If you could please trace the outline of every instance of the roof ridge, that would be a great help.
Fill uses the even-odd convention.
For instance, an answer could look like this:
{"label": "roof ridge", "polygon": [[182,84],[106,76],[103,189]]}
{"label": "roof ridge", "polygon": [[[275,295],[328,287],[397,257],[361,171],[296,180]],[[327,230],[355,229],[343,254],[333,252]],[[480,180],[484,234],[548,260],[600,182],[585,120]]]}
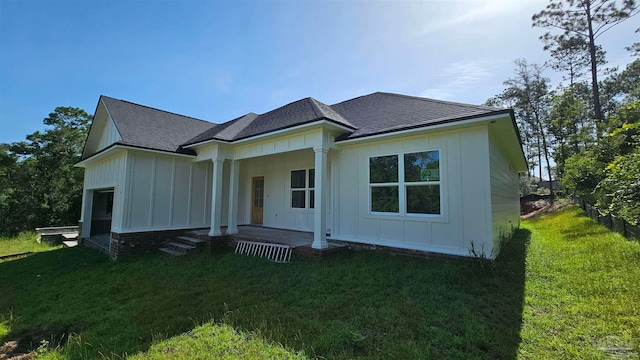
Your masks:
{"label": "roof ridge", "polygon": [[488,106],[471,104],[442,100],[424,97],[414,96],[394,93],[386,92],[376,92],[369,95],[377,94],[381,94],[405,98],[431,102],[461,106],[471,108],[476,108],[496,110],[501,110],[501,108],[490,107]]}
{"label": "roof ridge", "polygon": [[315,99],[311,97],[307,97],[306,99],[310,104],[312,109],[318,118],[319,117],[326,117],[326,116],[317,104],[318,100]]}
{"label": "roof ridge", "polygon": [[372,93],[358,96],[350,99],[344,100],[340,102],[331,105],[327,105],[330,106],[333,110],[333,106],[335,106],[341,104],[358,99],[373,95],[377,93],[382,93],[380,92],[374,92]]}
{"label": "roof ridge", "polygon": [[156,108],[146,105],[140,104],[125,100],[119,99],[104,95],[100,96],[106,98],[113,100],[122,102],[137,106],[143,107],[149,109],[158,111],[173,115],[174,115],[195,120],[209,124],[214,125],[220,125],[216,123],[215,123],[205,120],[173,112]]}

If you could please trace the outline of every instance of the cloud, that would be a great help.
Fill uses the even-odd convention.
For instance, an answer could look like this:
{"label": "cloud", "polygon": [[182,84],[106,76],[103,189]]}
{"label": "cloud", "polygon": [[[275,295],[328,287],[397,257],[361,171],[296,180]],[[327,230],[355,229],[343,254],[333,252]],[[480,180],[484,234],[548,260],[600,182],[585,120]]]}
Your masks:
{"label": "cloud", "polygon": [[[522,5],[526,5],[526,1],[500,0],[469,0],[471,1],[448,2],[444,3],[447,8],[437,9],[438,11],[443,13],[439,16],[440,20],[429,22],[418,31],[418,35],[425,35],[445,31],[455,31],[463,29],[471,30],[468,26],[471,23],[483,21],[500,16],[506,13],[518,10]],[[436,18],[435,16],[430,18]]]}
{"label": "cloud", "polygon": [[425,97],[445,100],[453,98],[456,93],[463,91],[491,77],[493,65],[487,61],[461,61],[452,63],[443,69],[436,78],[436,86],[424,90],[421,95]]}

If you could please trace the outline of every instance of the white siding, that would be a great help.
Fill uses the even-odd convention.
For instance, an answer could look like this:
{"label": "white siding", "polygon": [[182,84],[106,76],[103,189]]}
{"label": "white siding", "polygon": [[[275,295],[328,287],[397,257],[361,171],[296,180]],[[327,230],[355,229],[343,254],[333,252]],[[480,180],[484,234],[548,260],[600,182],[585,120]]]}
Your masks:
{"label": "white siding", "polygon": [[125,206],[123,231],[127,232],[209,227],[210,221],[211,181],[212,162],[193,162],[187,158],[148,153],[137,151],[129,151],[128,167],[131,175],[128,179],[128,191],[130,195]]}
{"label": "white siding", "polygon": [[84,179],[83,208],[81,215],[81,220],[83,223],[83,236],[88,236],[89,226],[89,220],[91,216],[92,196],[92,190],[114,188],[114,194],[112,220],[112,229],[119,230],[122,226],[123,211],[124,200],[126,197],[124,183],[125,185],[127,156],[125,152],[107,159],[88,165],[85,169]]}
{"label": "white siding", "polygon": [[520,214],[519,191],[519,184],[518,173],[508,162],[498,146],[492,141],[490,145],[491,194],[492,223],[493,242],[496,256],[499,249],[501,239],[505,237],[510,237],[514,229],[519,227]]}
{"label": "white siding", "polygon": [[116,128],[114,123],[110,117],[108,117],[104,123],[100,139],[99,139],[96,151],[99,151],[116,142],[121,140],[121,136]]}
{"label": "white siding", "polygon": [[[332,238],[372,244],[469,256],[471,242],[476,249],[484,249],[488,256],[491,251],[491,233],[488,201],[489,197],[488,140],[487,127],[483,125],[467,129],[403,137],[392,140],[378,141],[346,145],[336,158],[335,173],[332,178],[335,185],[333,198],[334,214],[334,227]],[[441,216],[400,215],[396,214],[371,214],[369,206],[369,194],[368,171],[369,157],[415,152],[440,149],[441,173]]]}
{"label": "white siding", "polygon": [[[240,167],[240,181],[238,205],[238,224],[247,224],[251,223],[251,194],[253,177],[264,176],[265,182],[263,225],[268,227],[281,228],[303,231],[314,231],[314,210],[304,209],[291,209],[290,174],[291,170],[311,169],[315,168],[314,152],[310,149],[281,154],[242,160]],[[223,218],[226,218],[227,209],[223,204]],[[228,193],[226,186],[223,193]],[[332,222],[328,220],[329,228]],[[228,173],[226,167],[224,173]]]}
{"label": "white siding", "polygon": [[103,103],[100,102],[93,120],[88,136],[84,152],[85,158],[96,153],[114,143],[121,140],[121,137],[113,121],[109,115]]}

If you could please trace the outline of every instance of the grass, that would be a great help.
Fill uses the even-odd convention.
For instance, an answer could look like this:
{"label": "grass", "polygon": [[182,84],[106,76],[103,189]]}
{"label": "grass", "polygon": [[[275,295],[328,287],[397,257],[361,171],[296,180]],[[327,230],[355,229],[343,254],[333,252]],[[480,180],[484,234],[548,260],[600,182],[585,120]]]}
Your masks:
{"label": "grass", "polygon": [[320,261],[295,257],[293,264],[277,264],[256,258],[236,256],[230,251],[175,258],[154,254],[111,262],[97,252],[84,248],[60,249],[0,264],[0,342],[17,339],[24,350],[46,344],[45,358],[92,358],[132,356],[139,359],[184,358],[404,358],[505,359],[569,358],[602,359],[614,356],[638,356],[640,320],[640,245],[627,241],[592,222],[575,208],[526,221],[496,261],[428,261],[369,251],[346,251]]}
{"label": "grass", "polygon": [[0,256],[9,255],[27,252],[40,252],[53,250],[61,248],[61,245],[52,246],[45,243],[38,243],[36,240],[38,235],[34,232],[24,232],[15,237],[0,237]]}
{"label": "grass", "polygon": [[637,358],[640,354],[640,243],[631,242],[592,221],[580,210],[573,207],[568,210],[532,219],[523,224],[533,234],[527,258],[527,278],[525,292],[524,320],[521,333],[522,339],[519,354],[524,358],[567,358],[598,359],[611,357],[618,358]]}

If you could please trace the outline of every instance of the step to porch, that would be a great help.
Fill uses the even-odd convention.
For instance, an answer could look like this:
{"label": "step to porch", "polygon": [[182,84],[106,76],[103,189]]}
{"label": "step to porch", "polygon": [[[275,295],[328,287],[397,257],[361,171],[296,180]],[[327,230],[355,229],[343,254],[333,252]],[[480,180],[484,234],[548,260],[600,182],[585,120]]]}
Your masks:
{"label": "step to porch", "polygon": [[204,240],[200,240],[200,239],[189,236],[181,236],[177,237],[177,240],[182,243],[196,247],[200,247],[204,246],[205,242]]}
{"label": "step to porch", "polygon": [[165,247],[159,250],[163,252],[175,256],[179,256],[186,255],[189,253],[197,251],[204,247],[205,241],[193,237],[187,236],[178,236],[175,240],[167,243]]}

